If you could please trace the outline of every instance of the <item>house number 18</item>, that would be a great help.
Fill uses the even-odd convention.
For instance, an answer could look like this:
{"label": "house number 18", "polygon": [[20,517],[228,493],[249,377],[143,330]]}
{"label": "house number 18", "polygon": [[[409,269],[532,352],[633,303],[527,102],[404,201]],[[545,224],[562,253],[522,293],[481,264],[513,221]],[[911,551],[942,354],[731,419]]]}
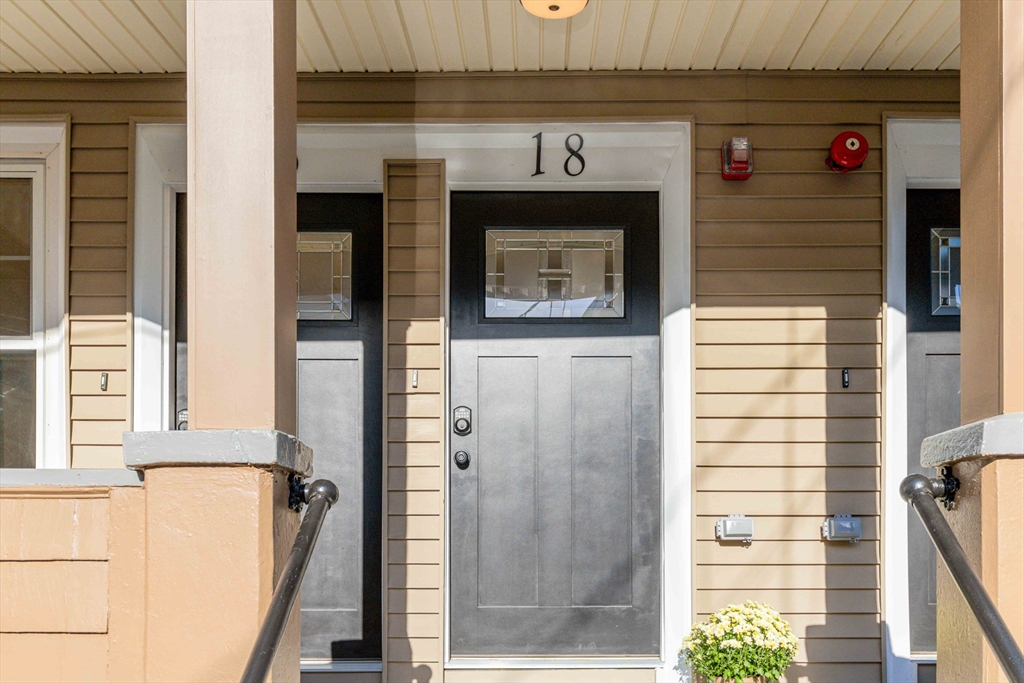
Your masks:
{"label": "house number 18", "polygon": [[[570,153],[566,159],[563,166],[565,174],[572,177],[579,176],[583,171],[585,167],[585,160],[581,153],[584,143],[582,135],[575,133],[568,136],[565,141],[565,149]],[[543,133],[539,132],[532,138],[537,141],[536,146],[536,159],[535,172],[530,176],[533,177],[546,173],[542,170],[542,137]],[[570,168],[570,164],[575,159],[578,163],[578,169],[575,173]]]}

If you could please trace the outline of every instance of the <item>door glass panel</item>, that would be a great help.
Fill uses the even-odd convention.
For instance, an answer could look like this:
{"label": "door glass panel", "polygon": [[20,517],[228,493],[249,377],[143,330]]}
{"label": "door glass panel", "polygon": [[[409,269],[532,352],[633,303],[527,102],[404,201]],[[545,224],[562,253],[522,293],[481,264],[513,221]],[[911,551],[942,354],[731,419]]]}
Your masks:
{"label": "door glass panel", "polygon": [[32,178],[1,178],[0,183],[0,335],[25,337],[31,335],[31,313]]}
{"label": "door glass panel", "polygon": [[36,351],[5,351],[0,354],[0,467],[35,468],[36,456]]}
{"label": "door glass panel", "polygon": [[961,283],[960,262],[960,253],[961,241],[958,229],[942,228],[932,228],[931,233],[931,283],[932,315],[960,315],[960,301],[959,288]]}
{"label": "door glass panel", "polygon": [[351,262],[352,232],[303,232],[298,234],[298,267],[297,271],[298,293],[297,311],[299,319],[312,320],[352,320],[351,296],[352,288],[351,275],[352,271]]}
{"label": "door glass panel", "polygon": [[486,318],[620,318],[624,317],[623,266],[623,249],[624,235],[622,230],[503,230],[486,231]]}

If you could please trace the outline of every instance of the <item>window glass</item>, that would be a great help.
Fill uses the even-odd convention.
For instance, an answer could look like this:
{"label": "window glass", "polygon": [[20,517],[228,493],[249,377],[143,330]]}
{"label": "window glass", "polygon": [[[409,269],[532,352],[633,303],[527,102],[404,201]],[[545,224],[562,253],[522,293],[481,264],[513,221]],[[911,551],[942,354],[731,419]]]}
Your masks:
{"label": "window glass", "polygon": [[947,228],[932,228],[931,233],[931,286],[933,315],[960,315],[960,303],[959,288],[961,284],[960,259],[961,240],[959,230]]}
{"label": "window glass", "polygon": [[2,351],[0,355],[0,467],[33,468],[36,463],[36,351]]}
{"label": "window glass", "polygon": [[485,318],[620,318],[624,317],[623,266],[623,250],[624,234],[622,230],[487,230],[486,238]]}
{"label": "window glass", "polygon": [[33,198],[32,178],[0,178],[0,335],[14,337],[28,337],[32,332],[31,315],[32,209]]}
{"label": "window glass", "polygon": [[297,305],[298,319],[313,320],[352,320],[351,250],[352,246],[352,232],[303,232],[298,234],[297,248],[298,252],[298,267],[297,271],[298,297]]}

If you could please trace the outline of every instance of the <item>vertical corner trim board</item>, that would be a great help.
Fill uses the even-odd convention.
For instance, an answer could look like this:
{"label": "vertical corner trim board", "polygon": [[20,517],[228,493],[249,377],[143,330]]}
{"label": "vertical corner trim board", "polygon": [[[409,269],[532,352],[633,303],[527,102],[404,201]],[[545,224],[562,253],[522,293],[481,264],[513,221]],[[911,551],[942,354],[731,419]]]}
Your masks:
{"label": "vertical corner trim board", "polygon": [[445,380],[443,363],[444,319],[443,310],[445,171],[444,160],[388,160],[384,161],[385,316],[387,348],[385,418],[386,470],[384,500],[387,536],[385,549],[384,680],[441,680],[443,640],[443,413]]}

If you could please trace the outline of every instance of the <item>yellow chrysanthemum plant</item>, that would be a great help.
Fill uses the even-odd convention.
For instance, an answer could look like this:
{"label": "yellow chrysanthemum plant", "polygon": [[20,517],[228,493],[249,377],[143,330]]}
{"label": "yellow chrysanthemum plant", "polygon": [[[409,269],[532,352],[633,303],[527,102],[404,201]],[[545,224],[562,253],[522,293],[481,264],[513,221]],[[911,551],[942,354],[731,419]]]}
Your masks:
{"label": "yellow chrysanthemum plant", "polygon": [[779,681],[798,651],[798,642],[788,623],[769,605],[747,600],[741,605],[730,605],[709,616],[707,620],[694,625],[681,650],[694,672],[709,680],[740,681],[747,679],[766,681]]}

